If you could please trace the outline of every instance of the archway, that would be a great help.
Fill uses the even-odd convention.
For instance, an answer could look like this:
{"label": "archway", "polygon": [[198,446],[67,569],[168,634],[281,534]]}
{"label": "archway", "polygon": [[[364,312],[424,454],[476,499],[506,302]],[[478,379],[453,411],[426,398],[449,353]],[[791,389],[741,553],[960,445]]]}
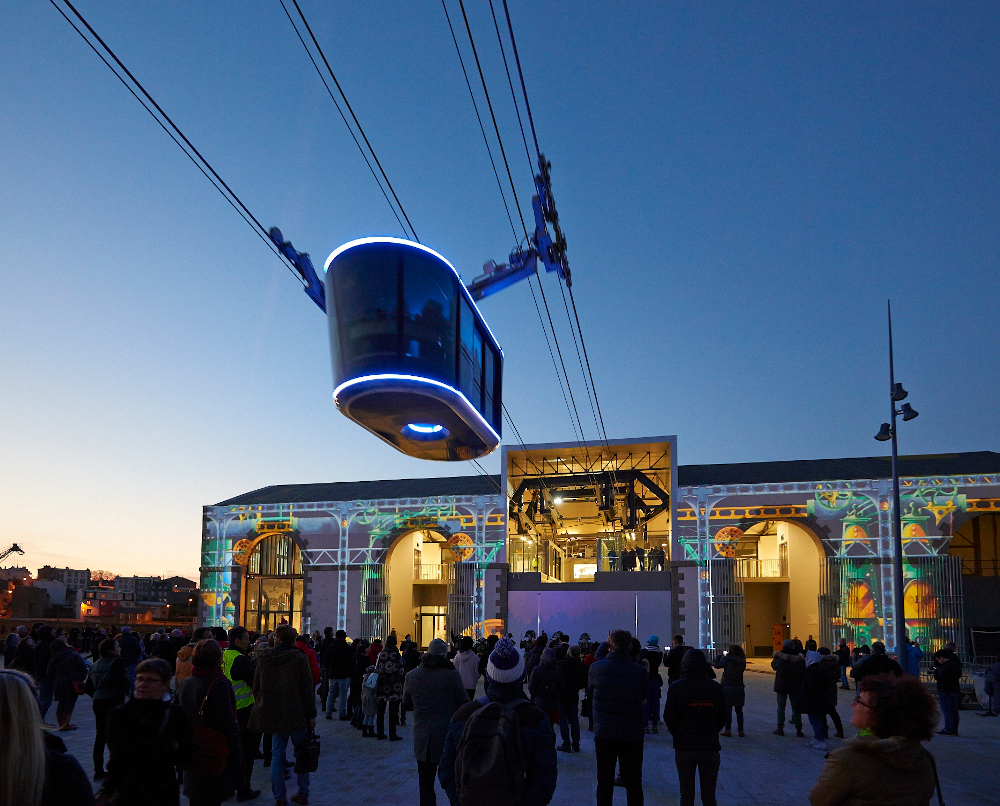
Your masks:
{"label": "archway", "polygon": [[763,520],[746,523],[733,547],[738,576],[743,583],[744,601],[745,644],[749,655],[769,656],[784,638],[797,637],[804,643],[811,637],[819,641],[821,634],[819,605],[820,585],[820,561],[824,554],[822,543],[814,532],[803,524],[788,520]]}
{"label": "archway", "polygon": [[407,633],[424,649],[433,638],[448,639],[447,624],[448,586],[453,579],[455,555],[446,535],[431,529],[415,529],[400,536],[389,549],[386,559],[386,578],[389,597],[389,630],[395,630],[400,641]]}
{"label": "archway", "polygon": [[262,632],[272,630],[282,623],[288,623],[298,631],[302,631],[302,607],[304,587],[300,550],[289,533],[272,533],[258,540],[251,549],[246,559],[246,572],[243,583],[243,598],[242,623],[248,630]]}

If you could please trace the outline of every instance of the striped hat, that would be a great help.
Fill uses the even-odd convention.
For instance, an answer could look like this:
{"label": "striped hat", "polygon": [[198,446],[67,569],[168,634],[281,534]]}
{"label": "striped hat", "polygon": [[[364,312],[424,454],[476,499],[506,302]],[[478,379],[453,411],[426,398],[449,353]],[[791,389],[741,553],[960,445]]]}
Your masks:
{"label": "striped hat", "polygon": [[491,681],[498,683],[516,683],[521,681],[525,672],[524,662],[512,639],[504,636],[497,644],[490,656],[487,666],[487,675]]}

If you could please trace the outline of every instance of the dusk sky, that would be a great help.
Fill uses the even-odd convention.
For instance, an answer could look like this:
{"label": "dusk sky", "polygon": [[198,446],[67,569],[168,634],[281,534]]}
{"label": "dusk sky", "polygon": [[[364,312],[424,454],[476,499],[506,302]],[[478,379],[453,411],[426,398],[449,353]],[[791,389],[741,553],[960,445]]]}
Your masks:
{"label": "dusk sky", "polygon": [[[541,150],[548,156],[584,333],[609,439],[676,434],[682,465],[880,455],[889,447],[872,439],[888,413],[886,300],[892,297],[897,371],[921,417],[900,427],[901,454],[998,450],[998,274],[1000,259],[1000,3],[919,3],[565,3],[511,1],[510,8]],[[334,408],[326,321],[298,284],[49,3],[6,2],[0,12],[0,216],[6,231],[0,299],[0,503],[7,519],[2,542],[26,549],[14,564],[100,568],[122,573],[198,576],[201,506],[272,484],[475,474],[474,465],[423,462],[400,454],[339,414]],[[277,2],[80,2],[76,6],[265,226],[275,225],[320,267],[332,249],[359,236],[403,234]],[[510,252],[514,241],[440,2],[300,2],[422,242],[448,257],[467,281]],[[524,282],[482,302],[481,309],[505,351],[505,402],[526,443],[572,441],[574,436],[528,287]],[[524,214],[529,217],[533,186],[487,2],[467,0],[466,6]],[[555,275],[543,279],[588,440],[597,437]],[[447,2],[492,143],[492,130],[457,0]],[[481,463],[498,473],[499,451]]]}

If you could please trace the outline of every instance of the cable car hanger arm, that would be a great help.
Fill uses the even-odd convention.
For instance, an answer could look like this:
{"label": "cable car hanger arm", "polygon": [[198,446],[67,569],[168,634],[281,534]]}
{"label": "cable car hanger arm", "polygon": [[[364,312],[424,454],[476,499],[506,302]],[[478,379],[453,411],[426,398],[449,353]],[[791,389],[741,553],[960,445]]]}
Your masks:
{"label": "cable car hanger arm", "polygon": [[301,253],[295,250],[290,242],[284,241],[281,231],[276,227],[272,227],[268,233],[269,237],[284,257],[286,257],[306,283],[304,291],[325,314],[326,312],[325,289],[323,282],[318,278],[308,253]]}
{"label": "cable car hanger arm", "polygon": [[[560,227],[551,188],[551,180],[549,172],[551,165],[543,155],[539,155],[539,172],[535,177],[536,194],[531,198],[535,221],[535,230],[527,247],[510,252],[507,263],[498,264],[491,260],[484,265],[484,272],[469,283],[468,288],[473,298],[477,301],[512,285],[528,277],[536,271],[537,260],[541,260],[547,272],[557,272],[567,285],[571,286],[571,274],[566,253],[566,241]],[[548,232],[548,223],[553,225],[554,239]]]}

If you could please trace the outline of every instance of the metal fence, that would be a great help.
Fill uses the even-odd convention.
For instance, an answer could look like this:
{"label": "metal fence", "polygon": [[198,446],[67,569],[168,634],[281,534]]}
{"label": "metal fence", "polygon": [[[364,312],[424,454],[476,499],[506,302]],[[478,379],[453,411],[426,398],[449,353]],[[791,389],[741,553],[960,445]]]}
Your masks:
{"label": "metal fence", "polygon": [[375,638],[384,639],[388,632],[388,619],[390,598],[385,575],[386,567],[382,564],[363,564],[362,570],[361,623],[361,637],[371,640]]}
{"label": "metal fence", "polygon": [[708,569],[710,589],[711,649],[720,651],[732,644],[743,646],[745,642],[744,619],[744,595],[742,583],[737,573],[737,560],[730,558],[710,559]]}
{"label": "metal fence", "polygon": [[[459,636],[468,635],[475,637],[475,629],[477,621],[475,609],[477,585],[480,574],[475,562],[462,562],[454,564],[452,578],[449,584],[447,603],[447,631],[453,640]],[[483,629],[480,623],[479,630]]]}

